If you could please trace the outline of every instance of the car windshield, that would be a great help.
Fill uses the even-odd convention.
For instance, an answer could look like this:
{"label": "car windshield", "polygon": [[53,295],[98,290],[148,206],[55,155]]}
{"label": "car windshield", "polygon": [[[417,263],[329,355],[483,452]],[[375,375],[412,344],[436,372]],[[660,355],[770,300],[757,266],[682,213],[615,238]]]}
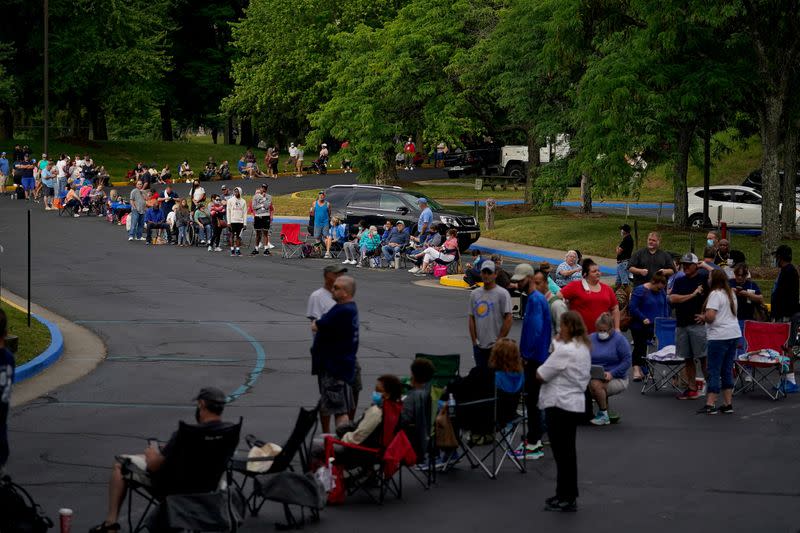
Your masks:
{"label": "car windshield", "polygon": [[435,211],[440,211],[445,209],[434,200],[425,196],[423,194],[411,191],[405,191],[401,194],[408,203],[413,205],[417,205],[417,199],[423,197],[427,198],[428,205],[431,209]]}

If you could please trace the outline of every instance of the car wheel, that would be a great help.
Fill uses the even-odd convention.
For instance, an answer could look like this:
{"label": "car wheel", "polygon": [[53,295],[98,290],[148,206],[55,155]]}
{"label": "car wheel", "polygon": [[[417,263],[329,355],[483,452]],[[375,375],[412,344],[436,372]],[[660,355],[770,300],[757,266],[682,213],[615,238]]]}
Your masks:
{"label": "car wheel", "polygon": [[448,178],[452,179],[456,179],[460,177],[461,176],[461,172],[459,171],[448,171],[447,174],[448,174]]}
{"label": "car wheel", "polygon": [[523,179],[525,178],[524,174],[524,170],[522,165],[518,163],[512,163],[507,166],[504,173],[508,176],[512,176],[516,178]]}
{"label": "car wheel", "polygon": [[706,219],[706,224],[704,224],[703,214],[695,214],[690,216],[688,221],[689,225],[692,229],[702,229],[706,225],[710,225],[710,220]]}

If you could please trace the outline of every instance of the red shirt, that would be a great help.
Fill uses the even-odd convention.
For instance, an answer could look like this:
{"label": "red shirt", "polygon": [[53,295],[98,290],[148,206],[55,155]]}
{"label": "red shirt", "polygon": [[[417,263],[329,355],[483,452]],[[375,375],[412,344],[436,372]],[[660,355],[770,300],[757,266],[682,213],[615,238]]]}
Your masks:
{"label": "red shirt", "polygon": [[610,313],[613,308],[618,306],[618,301],[613,291],[607,284],[600,283],[600,292],[593,292],[584,288],[584,279],[571,282],[561,289],[561,293],[564,299],[568,301],[569,309],[578,312],[584,320],[588,334],[595,332],[595,323],[597,319],[602,313],[606,312]]}

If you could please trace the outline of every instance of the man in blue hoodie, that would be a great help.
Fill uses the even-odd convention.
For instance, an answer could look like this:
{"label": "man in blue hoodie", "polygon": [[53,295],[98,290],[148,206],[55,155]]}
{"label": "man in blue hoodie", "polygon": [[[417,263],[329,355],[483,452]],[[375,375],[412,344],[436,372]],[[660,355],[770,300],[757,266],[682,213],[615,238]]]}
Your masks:
{"label": "man in blue hoodie", "polygon": [[146,235],[146,244],[152,244],[152,230],[157,229],[168,229],[168,225],[166,223],[166,214],[156,205],[148,209],[145,215]]}
{"label": "man in blue hoodie", "polygon": [[7,318],[4,311],[0,308],[0,471],[1,473],[8,459],[9,453],[9,449],[7,431],[7,422],[10,406],[11,391],[15,368],[15,362],[13,354],[5,347],[5,339],[7,332]]}
{"label": "man in blue hoodie", "polygon": [[514,453],[519,458],[538,459],[543,456],[541,415],[538,406],[540,383],[536,376],[537,369],[548,357],[552,334],[550,311],[549,305],[543,294],[536,289],[534,283],[535,270],[530,264],[522,263],[515,268],[511,281],[516,283],[520,292],[528,295],[523,321],[520,346],[525,371],[526,407],[528,414],[528,433],[525,440]]}

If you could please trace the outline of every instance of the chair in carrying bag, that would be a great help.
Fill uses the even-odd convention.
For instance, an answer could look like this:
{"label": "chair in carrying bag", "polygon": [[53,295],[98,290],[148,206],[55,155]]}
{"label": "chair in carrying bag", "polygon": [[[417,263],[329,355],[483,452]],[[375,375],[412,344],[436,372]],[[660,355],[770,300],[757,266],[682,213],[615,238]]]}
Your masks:
{"label": "chair in carrying bag", "polygon": [[[347,496],[362,491],[378,504],[382,504],[387,493],[393,494],[398,498],[402,498],[402,466],[406,465],[410,466],[416,464],[416,455],[405,433],[399,430],[400,415],[402,411],[402,402],[398,401],[384,400],[382,408],[382,423],[379,447],[375,448],[347,443],[331,436],[325,436],[326,459],[334,458],[337,466],[342,467],[350,474],[347,478],[346,488]],[[336,457],[336,447],[345,452]]]}
{"label": "chair in carrying bag", "polygon": [[654,329],[658,351],[648,353],[645,360],[647,369],[647,373],[642,385],[641,393],[644,394],[650,391],[658,391],[664,388],[670,388],[678,392],[682,391],[680,384],[676,384],[673,378],[679,378],[686,365],[686,361],[673,351],[671,356],[662,356],[671,346],[674,350],[677,322],[674,318],[656,317]]}
{"label": "chair in carrying bag", "polygon": [[[757,386],[774,401],[785,395],[785,375],[792,370],[792,362],[788,346],[791,328],[789,323],[771,323],[746,320],[744,324],[743,335],[745,340],[747,353],[736,356],[735,365],[738,374],[734,388],[734,394],[755,390]],[[763,350],[771,350],[776,352],[773,357],[761,357],[756,353]]]}
{"label": "chair in carrying bag", "polygon": [[[208,530],[212,522],[216,523],[216,531],[230,530],[240,518],[233,508],[230,465],[233,454],[238,444],[242,421],[241,417],[238,423],[214,428],[192,425],[181,422],[173,442],[172,450],[151,484],[143,483],[131,463],[123,463],[122,470],[127,489],[129,531],[136,532],[146,528],[150,531],[175,527],[194,530]],[[134,493],[148,501],[146,508],[134,529],[132,517],[132,502]],[[172,526],[171,519],[179,520],[181,524]],[[156,513],[149,514],[152,507],[157,509]]]}
{"label": "chair in carrying bag", "polygon": [[[283,504],[288,524],[302,525],[304,519],[304,507],[303,503],[287,502],[285,498],[275,499],[284,489],[279,483],[300,483],[291,476],[282,478],[283,482],[271,479],[282,473],[295,471],[293,463],[295,456],[299,456],[300,475],[310,472],[310,457],[311,445],[318,422],[318,407],[310,410],[301,407],[295,425],[283,448],[277,455],[262,457],[248,457],[249,448],[260,447],[265,444],[251,435],[244,437],[248,447],[248,451],[235,453],[232,463],[234,472],[241,475],[242,479],[234,479],[234,486],[244,499],[250,516],[256,517],[266,501],[278,501]],[[267,472],[255,472],[249,465],[263,462],[271,464]],[[297,505],[301,506],[301,518],[299,522],[293,517],[289,505]],[[318,508],[311,507],[311,520],[318,520]],[[251,485],[250,494],[246,495],[248,483]]]}
{"label": "chair in carrying bag", "polygon": [[301,232],[301,225],[298,223],[286,223],[281,225],[281,230],[280,234],[282,250],[282,257],[286,258],[296,257],[303,258],[303,247],[306,243],[305,237],[309,234]]}
{"label": "chair in carrying bag", "polygon": [[430,384],[439,387],[446,387],[451,381],[459,376],[460,368],[460,354],[450,354],[440,355],[420,353],[415,353],[415,359],[427,359],[434,365],[434,374]]}

